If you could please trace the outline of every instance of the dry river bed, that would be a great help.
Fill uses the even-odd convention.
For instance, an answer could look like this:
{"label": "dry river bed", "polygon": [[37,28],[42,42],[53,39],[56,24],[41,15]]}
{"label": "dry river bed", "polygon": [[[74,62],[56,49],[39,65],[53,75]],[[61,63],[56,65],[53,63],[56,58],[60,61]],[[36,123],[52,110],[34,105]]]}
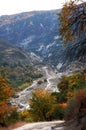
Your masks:
{"label": "dry river bed", "polygon": [[[25,89],[18,93],[18,97],[17,98],[13,98],[11,103],[13,104],[11,105],[15,105],[18,106],[20,112],[21,111],[25,109],[28,109],[29,107],[29,99],[31,98],[32,94],[32,92],[39,88],[42,88],[49,91],[54,92],[58,91],[57,84],[58,83],[61,76],[61,73],[56,74],[52,69],[47,67],[47,66],[43,67],[42,66],[41,70],[44,74],[44,77],[41,78],[34,81],[33,80],[33,84],[30,86],[29,86]],[[37,83],[39,79],[40,80],[45,80],[43,79],[47,79],[47,82],[45,82],[40,85]]]}

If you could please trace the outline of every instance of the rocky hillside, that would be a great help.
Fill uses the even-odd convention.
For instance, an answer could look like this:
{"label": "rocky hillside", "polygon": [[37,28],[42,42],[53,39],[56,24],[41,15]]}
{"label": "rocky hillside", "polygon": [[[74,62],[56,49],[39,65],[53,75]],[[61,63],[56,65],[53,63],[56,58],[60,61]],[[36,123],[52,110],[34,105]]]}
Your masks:
{"label": "rocky hillside", "polygon": [[58,70],[64,71],[66,69],[71,69],[70,66],[71,64],[72,68],[80,68],[81,66],[83,67],[85,66],[86,58],[86,40],[84,40],[82,44],[80,43],[76,44],[68,45],[64,47],[64,45],[60,43],[59,38],[59,34],[58,30],[59,22],[57,14],[60,10],[54,10],[52,11],[45,11],[29,12],[6,16],[1,16],[0,19],[0,37],[11,43],[15,46],[21,47],[24,49],[25,49],[35,56],[34,53],[39,56],[43,59],[43,63],[47,63],[51,65],[57,69]]}
{"label": "rocky hillside", "polygon": [[42,62],[40,61],[42,60],[38,57],[33,53],[34,54],[25,51],[24,49],[18,47],[6,42],[7,41],[5,41],[1,39],[0,40],[0,65],[15,64],[21,63],[33,65],[34,64]]}

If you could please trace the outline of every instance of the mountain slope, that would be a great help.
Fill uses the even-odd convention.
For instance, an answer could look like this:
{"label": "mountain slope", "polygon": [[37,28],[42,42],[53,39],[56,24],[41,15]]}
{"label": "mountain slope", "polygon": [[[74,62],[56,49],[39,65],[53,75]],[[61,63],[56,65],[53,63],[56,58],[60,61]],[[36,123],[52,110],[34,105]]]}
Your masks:
{"label": "mountain slope", "polygon": [[36,54],[45,55],[47,51],[49,48],[49,43],[51,47],[52,42],[54,44],[56,44],[58,37],[58,33],[57,29],[58,27],[58,23],[57,16],[58,10],[54,10],[56,11],[47,11],[29,12],[23,13],[10,16],[1,16],[0,19],[0,37],[12,43],[18,45],[16,46],[21,46],[28,50],[29,50],[36,53]]}
{"label": "mountain slope", "polygon": [[60,43],[59,38],[59,31],[58,33],[59,22],[57,14],[60,10],[52,10],[50,11],[41,11],[27,12],[13,15],[5,16],[1,16],[0,19],[0,37],[10,42],[15,46],[15,45],[23,48],[30,52],[33,56],[35,56],[34,53],[39,56],[43,59],[43,63],[49,64],[53,66],[59,70],[63,71],[65,69],[73,65],[74,64],[76,69],[77,65],[84,66],[86,62],[86,41],[85,39],[81,45],[81,43],[75,44],[68,44],[65,48],[64,45]]}
{"label": "mountain slope", "polygon": [[23,49],[13,45],[4,41],[5,40],[0,39],[0,64],[4,63],[5,62],[9,63],[10,64],[16,64],[22,62],[20,63],[29,64],[36,64],[36,61],[38,63],[42,60],[40,58],[36,56],[31,54],[32,53],[27,52]]}
{"label": "mountain slope", "polygon": [[6,61],[10,63],[10,64],[14,64],[15,62],[15,64],[19,62],[25,62],[30,63],[29,56],[27,59],[27,57],[23,50],[12,45],[2,40],[0,40],[0,63],[6,62]]}
{"label": "mountain slope", "polygon": [[21,90],[21,85],[26,86],[28,86],[30,82],[31,84],[33,80],[34,79],[42,76],[41,72],[39,71],[38,70],[34,65],[40,64],[41,62],[40,58],[39,58],[35,55],[30,54],[32,53],[28,53],[24,50],[20,48],[13,46],[13,45],[6,42],[0,39],[0,74],[4,76],[3,77],[7,78],[10,83],[11,83],[12,87],[20,87]]}

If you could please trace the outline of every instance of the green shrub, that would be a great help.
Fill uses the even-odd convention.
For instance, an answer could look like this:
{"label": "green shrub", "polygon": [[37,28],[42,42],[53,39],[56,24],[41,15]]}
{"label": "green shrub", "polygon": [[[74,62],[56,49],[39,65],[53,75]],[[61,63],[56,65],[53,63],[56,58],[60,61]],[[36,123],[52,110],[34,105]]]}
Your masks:
{"label": "green shrub", "polygon": [[18,121],[19,121],[19,114],[15,108],[10,115],[8,115],[7,119],[8,125],[10,123],[14,123]]}
{"label": "green shrub", "polygon": [[44,82],[47,82],[47,79],[44,79]]}
{"label": "green shrub", "polygon": [[53,107],[52,116],[52,120],[55,119],[57,120],[58,119],[62,120],[64,117],[64,112],[65,108],[59,105],[54,105]]}

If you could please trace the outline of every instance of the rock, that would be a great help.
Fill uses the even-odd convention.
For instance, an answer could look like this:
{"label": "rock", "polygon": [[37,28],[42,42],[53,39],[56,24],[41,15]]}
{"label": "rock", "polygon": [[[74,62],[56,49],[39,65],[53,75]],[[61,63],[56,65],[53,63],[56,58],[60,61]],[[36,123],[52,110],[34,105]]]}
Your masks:
{"label": "rock", "polygon": [[[64,130],[63,127],[64,126],[59,127],[59,125],[62,125],[60,124],[64,125],[63,124],[64,121],[52,121],[50,122],[41,122],[33,123],[29,123],[21,127],[14,129],[15,130]],[[58,124],[58,127],[55,128],[55,126]]]}

